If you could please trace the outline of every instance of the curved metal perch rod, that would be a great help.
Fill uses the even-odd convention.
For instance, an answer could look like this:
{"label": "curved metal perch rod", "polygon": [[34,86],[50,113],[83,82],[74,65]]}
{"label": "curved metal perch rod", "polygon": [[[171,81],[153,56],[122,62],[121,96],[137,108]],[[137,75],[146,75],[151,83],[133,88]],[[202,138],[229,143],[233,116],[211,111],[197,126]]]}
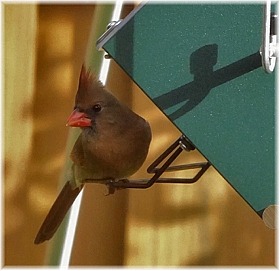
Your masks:
{"label": "curved metal perch rod", "polygon": [[[199,180],[199,179],[210,166],[211,164],[207,161],[208,162],[203,162],[170,166],[183,150],[188,151],[194,150],[195,148],[187,139],[183,134],[179,139],[178,139],[163,152],[152,164],[148,167],[147,172],[154,175],[149,179],[130,180],[126,179],[116,180],[92,181],[95,182],[104,184],[108,186],[108,194],[114,194],[115,190],[129,188],[146,189],[150,187],[155,183],[173,183],[190,184],[194,183]],[[186,170],[195,169],[200,169],[193,178],[159,178],[165,172],[170,172]],[[164,161],[165,161],[159,168],[158,166]],[[91,182],[91,179],[86,181]]]}

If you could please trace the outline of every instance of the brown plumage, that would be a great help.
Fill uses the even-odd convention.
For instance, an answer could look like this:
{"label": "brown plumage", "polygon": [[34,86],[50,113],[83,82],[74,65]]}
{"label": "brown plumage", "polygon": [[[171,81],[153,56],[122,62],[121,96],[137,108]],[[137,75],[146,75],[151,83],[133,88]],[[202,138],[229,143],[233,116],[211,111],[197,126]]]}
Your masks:
{"label": "brown plumage", "polygon": [[68,120],[68,125],[74,127],[80,127],[82,131],[75,144],[71,153],[71,158],[73,162],[72,171],[72,176],[65,185],[49,212],[36,237],[34,243],[38,244],[50,239],[54,234],[77,196],[86,182],[106,180],[117,180],[129,177],[141,167],[146,158],[151,140],[151,130],[148,122],[121,103],[109,92],[105,88],[97,79],[93,74],[86,70],[83,66],[81,71],[78,90],[76,96],[74,110]]}

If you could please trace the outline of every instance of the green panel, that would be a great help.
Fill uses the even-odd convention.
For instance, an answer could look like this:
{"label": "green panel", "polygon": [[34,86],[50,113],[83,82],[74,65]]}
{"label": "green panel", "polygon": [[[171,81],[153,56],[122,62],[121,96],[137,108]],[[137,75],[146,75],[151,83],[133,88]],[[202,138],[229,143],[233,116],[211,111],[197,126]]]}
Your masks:
{"label": "green panel", "polygon": [[275,202],[274,188],[275,184],[274,136],[275,110],[275,82],[274,74],[266,74],[262,68],[259,50],[261,43],[263,5],[249,4],[214,5],[206,4],[187,4],[179,5],[152,4],[145,5],[133,16],[107,41],[103,47],[168,117],[191,141],[197,148],[243,197],[256,211],[263,209]]}

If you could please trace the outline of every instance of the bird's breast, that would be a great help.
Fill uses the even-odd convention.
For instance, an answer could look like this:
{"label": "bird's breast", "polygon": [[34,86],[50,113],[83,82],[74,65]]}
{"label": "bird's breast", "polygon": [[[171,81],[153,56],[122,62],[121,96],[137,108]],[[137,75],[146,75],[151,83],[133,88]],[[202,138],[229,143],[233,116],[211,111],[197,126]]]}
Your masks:
{"label": "bird's breast", "polygon": [[84,141],[85,159],[86,162],[84,166],[92,173],[92,177],[102,179],[120,179],[129,177],[137,171],[142,165],[146,158],[148,152],[150,141],[150,136],[144,134],[144,139],[139,133],[127,131],[121,135],[117,135],[113,136],[109,135],[104,135],[94,139]]}

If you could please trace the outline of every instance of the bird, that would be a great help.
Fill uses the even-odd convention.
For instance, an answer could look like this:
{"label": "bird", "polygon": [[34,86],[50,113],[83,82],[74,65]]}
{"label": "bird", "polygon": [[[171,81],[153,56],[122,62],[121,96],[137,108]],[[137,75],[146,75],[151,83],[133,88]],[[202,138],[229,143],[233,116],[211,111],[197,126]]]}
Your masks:
{"label": "bird", "polygon": [[152,136],[150,125],[146,120],[134,112],[128,107],[122,103],[102,84],[91,70],[82,65],[79,80],[78,88],[75,99],[75,106],[67,121],[67,126],[80,128],[81,132],[76,141],[71,152],[70,157],[72,161],[71,173],[42,224],[35,238],[34,243],[39,244],[51,239],[59,227],[65,216],[78,195],[86,183],[96,182],[124,180],[134,174],[143,164],[147,157]]}

